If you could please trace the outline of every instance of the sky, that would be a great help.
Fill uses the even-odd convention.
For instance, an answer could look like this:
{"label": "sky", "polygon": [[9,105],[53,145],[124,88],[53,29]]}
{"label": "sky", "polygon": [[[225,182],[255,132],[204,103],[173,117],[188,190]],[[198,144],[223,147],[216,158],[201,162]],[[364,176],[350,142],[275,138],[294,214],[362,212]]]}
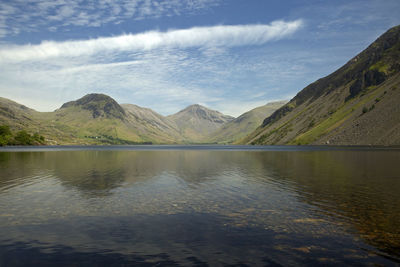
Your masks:
{"label": "sky", "polygon": [[400,0],[394,0],[286,0],[83,0],[0,0],[0,95],[39,111],[53,111],[68,101],[75,100],[89,93],[105,93],[120,103],[130,103],[149,108],[163,115],[173,114],[189,105],[197,103],[229,115],[238,116],[244,112],[272,101],[289,99],[310,83],[331,73],[364,49],[388,29],[400,23]]}

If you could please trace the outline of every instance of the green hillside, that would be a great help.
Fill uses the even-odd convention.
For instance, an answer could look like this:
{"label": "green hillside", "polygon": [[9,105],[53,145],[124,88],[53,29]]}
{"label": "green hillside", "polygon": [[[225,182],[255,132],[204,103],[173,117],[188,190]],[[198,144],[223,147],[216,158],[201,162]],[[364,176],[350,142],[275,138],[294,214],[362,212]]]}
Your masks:
{"label": "green hillside", "polygon": [[284,105],[288,101],[278,101],[276,102],[272,102],[262,106],[253,109],[241,115],[237,118],[225,124],[213,134],[210,139],[209,139],[211,143],[234,143],[241,139],[245,137],[256,129],[261,124],[265,117],[270,115],[279,108]]}
{"label": "green hillside", "polygon": [[354,145],[387,145],[400,144],[400,109],[398,104],[400,100],[400,25],[387,31],[366,49],[332,74],[313,83],[305,88],[286,104],[264,120],[262,125],[241,142],[252,144],[331,144]]}
{"label": "green hillside", "polygon": [[9,126],[12,131],[19,131],[24,130],[29,133],[36,133],[43,136],[47,145],[65,145],[74,144],[78,145],[97,144],[162,144],[195,143],[203,142],[225,123],[234,118],[198,105],[193,105],[173,115],[165,117],[150,109],[131,104],[119,104],[109,96],[102,94],[89,94],[77,100],[65,103],[58,109],[53,112],[38,112],[5,98],[0,98],[0,125]]}

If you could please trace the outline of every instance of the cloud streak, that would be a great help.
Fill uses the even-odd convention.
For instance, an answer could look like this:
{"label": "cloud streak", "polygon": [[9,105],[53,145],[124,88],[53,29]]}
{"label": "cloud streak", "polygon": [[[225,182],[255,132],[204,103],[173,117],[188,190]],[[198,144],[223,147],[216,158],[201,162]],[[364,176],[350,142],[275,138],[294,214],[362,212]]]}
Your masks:
{"label": "cloud streak", "polygon": [[0,1],[0,38],[25,32],[37,32],[45,30],[54,31],[62,29],[71,26],[99,27],[108,24],[118,24],[125,21],[132,20],[141,20],[151,18],[156,18],[174,16],[185,14],[192,14],[209,8],[219,4],[220,0],[170,0],[166,1],[154,0],[99,0],[95,1],[81,0],[38,0],[20,1],[17,0],[13,1]]}
{"label": "cloud streak", "polygon": [[73,57],[88,56],[105,52],[135,52],[148,51],[161,48],[180,48],[203,47],[207,48],[214,47],[229,47],[249,45],[260,45],[272,41],[278,40],[289,36],[301,28],[303,24],[302,20],[296,20],[292,21],[275,21],[269,24],[251,25],[224,25],[208,27],[195,27],[187,29],[170,30],[166,32],[152,31],[136,34],[129,34],[112,37],[105,37],[87,40],[58,42],[45,41],[38,45],[4,46],[0,48],[0,61],[12,61],[41,60],[58,57]]}

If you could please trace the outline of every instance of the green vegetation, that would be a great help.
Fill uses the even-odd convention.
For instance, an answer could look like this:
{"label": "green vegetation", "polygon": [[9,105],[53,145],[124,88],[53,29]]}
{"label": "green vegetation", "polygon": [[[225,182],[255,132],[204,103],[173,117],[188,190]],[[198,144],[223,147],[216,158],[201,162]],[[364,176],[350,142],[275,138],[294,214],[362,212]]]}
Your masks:
{"label": "green vegetation", "polygon": [[258,107],[247,112],[241,115],[235,119],[225,124],[219,129],[214,133],[208,141],[211,143],[234,143],[243,138],[255,130],[261,125],[264,119],[270,115],[276,110],[282,106],[287,102],[285,101],[278,101],[269,103],[263,106]]}
{"label": "green vegetation", "polygon": [[373,65],[368,69],[372,70],[376,70],[380,72],[382,72],[386,74],[388,74],[389,73],[390,65],[381,60],[382,61],[379,61]]}
{"label": "green vegetation", "polygon": [[45,138],[37,133],[36,133],[32,135],[27,132],[24,130],[18,131],[17,133],[13,134],[10,129],[11,128],[7,125],[1,125],[0,128],[0,146],[11,145],[44,145],[45,143]]}
{"label": "green vegetation", "polygon": [[315,126],[315,120],[310,118],[311,120],[308,126],[308,128],[311,128]]}
{"label": "green vegetation", "polygon": [[[289,143],[291,144],[309,144],[315,141],[315,140],[339,126],[347,119],[350,117],[353,111],[369,102],[377,96],[384,88],[380,88],[370,92],[369,96],[366,97],[353,105],[354,99],[344,103],[336,112],[310,130],[299,136],[294,140]],[[368,109],[365,105],[362,109],[362,115],[369,111],[375,108],[375,105],[373,105]]]}
{"label": "green vegetation", "polygon": [[[380,36],[374,43],[343,66],[331,74],[309,85],[299,92],[289,103],[278,110],[263,122],[262,126],[252,133],[242,142],[256,144],[297,144],[301,145],[326,143],[327,134],[336,144],[343,143],[350,144],[365,143],[370,144],[376,142],[391,144],[383,139],[382,132],[387,131],[388,136],[393,136],[397,140],[393,130],[394,124],[398,123],[398,114],[393,114],[393,118],[386,116],[391,112],[397,112],[397,108],[390,109],[389,107],[395,105],[395,101],[399,96],[397,92],[393,93],[399,86],[400,60],[400,25]],[[374,121],[380,121],[380,129],[368,124]],[[362,130],[367,127],[372,128],[367,137]],[[368,119],[359,116],[368,113]],[[390,93],[390,97],[386,96]]]}
{"label": "green vegetation", "polygon": [[150,145],[153,143],[150,141],[136,142],[128,140],[122,139],[107,135],[101,135],[99,136],[84,136],[85,138],[94,139],[100,143],[118,145],[134,145],[143,144]]}
{"label": "green vegetation", "polygon": [[0,127],[0,146],[8,145],[12,138],[12,135],[9,126],[3,125],[1,126]]}

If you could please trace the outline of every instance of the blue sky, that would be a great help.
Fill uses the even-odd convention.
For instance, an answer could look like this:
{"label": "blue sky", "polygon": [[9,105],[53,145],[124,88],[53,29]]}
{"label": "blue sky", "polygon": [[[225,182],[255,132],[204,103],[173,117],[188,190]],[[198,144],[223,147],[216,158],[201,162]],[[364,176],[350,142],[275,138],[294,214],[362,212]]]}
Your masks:
{"label": "blue sky", "polygon": [[103,0],[99,1],[77,0],[1,0],[0,8],[0,96],[8,98],[40,111],[51,111],[57,109],[65,102],[79,98],[88,93],[96,92],[108,94],[120,103],[131,103],[150,108],[164,115],[172,114],[191,104],[198,103],[236,117],[246,111],[274,100],[289,99],[308,84],[331,73],[365,48],[390,27],[400,24],[400,0],[329,1],[317,0],[270,1],[266,0]]}

